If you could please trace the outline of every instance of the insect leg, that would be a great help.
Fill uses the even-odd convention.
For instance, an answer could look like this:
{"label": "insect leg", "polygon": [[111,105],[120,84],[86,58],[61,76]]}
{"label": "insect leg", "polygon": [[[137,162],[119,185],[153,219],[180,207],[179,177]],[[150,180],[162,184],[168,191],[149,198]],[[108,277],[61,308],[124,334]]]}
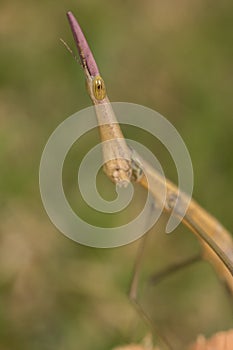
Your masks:
{"label": "insect leg", "polygon": [[[147,232],[147,234],[142,237],[140,241],[134,266],[132,278],[130,285],[129,294],[129,298],[132,303],[140,316],[144,319],[153,332],[155,332],[157,336],[159,341],[164,345],[165,349],[169,350],[173,350],[173,349],[171,345],[165,337],[161,334],[156,326],[149,316],[145,311],[142,306],[138,300],[138,288],[140,273],[142,262],[147,236],[149,232]],[[151,209],[149,214],[150,216],[154,209],[154,201],[151,197]]]}

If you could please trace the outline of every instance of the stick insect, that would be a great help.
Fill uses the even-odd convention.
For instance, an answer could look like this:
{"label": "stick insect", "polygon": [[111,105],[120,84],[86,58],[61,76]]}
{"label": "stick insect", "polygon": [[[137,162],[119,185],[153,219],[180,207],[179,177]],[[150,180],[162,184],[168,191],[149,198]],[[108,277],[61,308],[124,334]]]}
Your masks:
{"label": "stick insect", "polygon": [[[102,142],[112,140],[113,142],[109,144],[104,143],[103,148],[104,168],[105,173],[115,184],[124,185],[132,181],[140,185],[149,190],[156,201],[156,206],[161,203],[160,194],[166,185],[166,199],[162,209],[166,212],[179,217],[179,212],[174,211],[174,198],[179,198],[182,203],[187,200],[186,195],[180,191],[172,182],[162,177],[152,166],[142,159],[138,162],[127,144],[107,96],[105,84],[100,74],[92,53],[81,29],[76,19],[72,13],[68,11],[67,15],[69,22],[79,54],[79,58],[85,75],[88,93],[95,108],[99,127],[100,138]],[[199,204],[192,199],[184,216],[181,222],[192,232],[193,232],[199,241],[202,249],[202,258],[212,264],[218,275],[233,295],[233,240],[231,234],[221,225],[219,221],[202,208]],[[139,309],[140,307],[137,301],[137,286],[139,270],[136,265],[135,271],[130,290],[130,298]],[[167,273],[179,268],[182,266],[176,266],[164,271],[160,274],[159,278],[163,278]],[[186,263],[192,263],[196,259],[192,259]],[[112,160],[107,160],[109,157],[109,153]],[[148,185],[148,178],[150,183],[150,188]],[[172,348],[167,344],[168,348]]]}

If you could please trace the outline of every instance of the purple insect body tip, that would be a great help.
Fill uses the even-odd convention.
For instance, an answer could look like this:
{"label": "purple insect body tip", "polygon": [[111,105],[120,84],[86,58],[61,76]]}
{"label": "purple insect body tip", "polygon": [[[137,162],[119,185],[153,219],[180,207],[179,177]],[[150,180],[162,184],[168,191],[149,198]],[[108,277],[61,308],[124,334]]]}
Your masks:
{"label": "purple insect body tip", "polygon": [[79,53],[82,64],[87,66],[87,68],[91,76],[94,76],[99,75],[99,71],[91,51],[83,33],[76,19],[70,10],[67,14],[68,19],[73,33],[74,39],[76,43]]}

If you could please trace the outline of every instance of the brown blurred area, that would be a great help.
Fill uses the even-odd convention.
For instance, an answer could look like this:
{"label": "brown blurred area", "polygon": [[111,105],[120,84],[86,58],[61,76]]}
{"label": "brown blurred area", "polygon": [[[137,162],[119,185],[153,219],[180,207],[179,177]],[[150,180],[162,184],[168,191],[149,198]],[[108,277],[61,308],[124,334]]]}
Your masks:
{"label": "brown blurred area", "polygon": [[[195,179],[194,197],[229,229],[233,229],[232,215],[233,181],[233,101],[232,97],[233,77],[232,71],[233,53],[232,37],[233,25],[233,3],[229,1],[192,0],[164,1],[82,1],[6,1],[2,0],[0,15],[1,56],[0,61],[0,350],[39,350],[110,349],[117,345],[140,341],[149,329],[127,298],[138,242],[116,249],[96,249],[79,245],[65,237],[53,226],[44,209],[40,198],[38,174],[41,155],[47,140],[53,131],[65,118],[90,104],[85,88],[83,72],[59,41],[60,36],[73,47],[73,40],[65,14],[70,9],[76,15],[87,37],[105,81],[109,97],[113,101],[123,101],[141,104],[156,110],[166,117],[180,132],[189,150],[193,163]],[[208,336],[218,331],[230,328],[233,322],[230,298],[208,264],[199,264],[165,281],[158,288],[147,284],[148,277],[157,269],[196,253],[199,248],[191,234],[180,225],[172,235],[163,234],[167,218],[163,217],[156,225],[148,237],[140,283],[139,296],[143,306],[159,329],[179,347],[195,338],[201,332]],[[79,201],[76,185],[77,163],[98,134],[85,136],[81,146],[75,144],[65,164],[64,175],[64,187],[68,198],[75,208],[79,208],[88,221],[88,211]],[[137,132],[141,142],[155,153],[162,165],[166,176],[176,183],[176,169],[166,150],[148,134]],[[114,186],[101,174],[99,184],[104,196],[111,192],[114,197]],[[100,224],[111,223],[112,218],[101,216]],[[126,136],[133,138],[134,130],[123,128]],[[140,188],[134,208],[144,195]],[[124,215],[118,219],[127,221]]]}

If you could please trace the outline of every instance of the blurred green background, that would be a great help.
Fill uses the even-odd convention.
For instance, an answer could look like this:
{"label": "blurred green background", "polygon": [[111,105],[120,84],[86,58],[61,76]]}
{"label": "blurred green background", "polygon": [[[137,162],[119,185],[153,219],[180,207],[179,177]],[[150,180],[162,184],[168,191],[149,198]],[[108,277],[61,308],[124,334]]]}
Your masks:
{"label": "blurred green background", "polygon": [[[142,319],[129,302],[127,296],[139,241],[127,246],[109,250],[88,248],[71,241],[58,232],[47,216],[41,202],[38,183],[38,173],[40,158],[47,139],[60,122],[70,115],[91,104],[85,89],[83,72],[59,41],[60,36],[74,48],[73,40],[65,14],[67,10],[72,10],[79,20],[97,60],[111,100],[138,103],[156,110],[168,118],[181,134],[191,154],[195,177],[194,197],[230,230],[232,229],[233,167],[232,149],[233,145],[233,47],[232,43],[233,21],[233,2],[224,0],[158,1],[147,0],[101,1],[1,1],[0,22],[1,52],[0,59],[0,281],[0,350],[84,349],[107,350],[118,344],[140,340],[149,330]],[[164,226],[167,218],[163,217],[150,234],[145,253],[140,292],[141,301],[153,320],[180,349],[180,342],[190,341],[199,331],[208,334],[232,326],[232,313],[227,295],[208,265],[197,264],[193,270],[186,269],[185,277],[181,272],[162,283],[158,290],[154,287],[146,288],[147,277],[157,269],[196,252],[198,247],[191,234],[181,226],[171,236],[164,236]],[[85,148],[92,143],[92,134],[83,141],[82,147],[76,144],[67,160],[64,172],[64,186],[70,201],[75,203],[76,162]],[[141,133],[141,141],[154,152],[163,165],[166,176],[176,181],[175,167],[165,150],[148,136]],[[114,186],[102,175],[99,182],[100,189],[106,185],[114,194]],[[133,135],[132,131],[124,129],[126,136]]]}

